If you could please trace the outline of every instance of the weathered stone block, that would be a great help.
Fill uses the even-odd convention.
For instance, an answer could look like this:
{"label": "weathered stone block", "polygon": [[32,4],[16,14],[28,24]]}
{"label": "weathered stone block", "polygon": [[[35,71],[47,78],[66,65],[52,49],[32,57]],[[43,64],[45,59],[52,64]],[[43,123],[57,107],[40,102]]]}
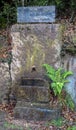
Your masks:
{"label": "weathered stone block", "polygon": [[29,101],[40,102],[49,102],[50,98],[50,92],[49,88],[45,87],[33,86],[19,86],[17,92],[17,99],[25,99],[25,101]]}
{"label": "weathered stone block", "polygon": [[33,102],[29,101],[31,102],[26,102],[25,99],[20,99],[22,100],[18,100],[16,104],[16,107],[27,107],[25,106],[30,107],[34,107],[38,108],[36,107],[40,108],[38,107],[43,108],[45,108],[48,109],[46,108],[50,109],[51,108],[50,103],[46,102],[48,103],[44,103],[40,102],[42,103],[38,102]]}
{"label": "weathered stone block", "polygon": [[50,94],[49,85],[47,81],[41,78],[21,78],[21,80],[20,85],[16,87],[16,92],[17,100],[25,99],[25,101],[28,101],[31,102],[29,101],[34,102],[49,102],[50,98]]}
{"label": "weathered stone block", "polygon": [[23,24],[15,24],[17,25],[13,25],[11,29],[12,43],[12,55],[13,57],[11,66],[11,70],[12,80],[15,81],[16,81],[17,78],[21,77],[21,73],[22,74],[22,76],[25,71],[25,76],[27,76],[27,72],[29,73],[29,77],[30,76],[32,69],[33,66],[35,66],[36,70],[39,74],[41,74],[43,73],[43,69],[42,64],[47,63],[51,65],[52,65],[57,68],[59,67],[61,62],[60,61],[60,56],[61,42],[60,25],[58,24]]}
{"label": "weathered stone block", "polygon": [[[16,91],[17,99],[17,103],[16,107],[14,111],[15,113],[15,117],[17,118],[37,120],[45,120],[56,119],[58,116],[59,110],[52,110],[49,105],[50,97],[49,85],[46,84],[43,79],[45,79],[45,75],[44,70],[42,66],[45,63],[47,63],[54,66],[56,68],[58,68],[60,65],[60,52],[61,46],[60,29],[60,25],[56,24],[15,24],[17,25],[13,25],[11,29],[12,43],[12,55],[13,57],[11,67],[12,84],[16,83],[18,84],[15,90]],[[24,105],[24,101],[27,102],[31,103],[30,107],[26,102]],[[44,104],[45,105],[40,105],[40,103]],[[20,77],[26,77],[23,79]],[[29,80],[26,79],[27,78],[29,78]],[[38,79],[41,78],[40,80]]]}
{"label": "weathered stone block", "polygon": [[34,107],[29,108],[31,107],[16,107],[14,111],[14,115],[16,119],[17,118],[29,120],[34,120],[38,121],[36,120],[40,121],[44,120],[45,121],[56,119],[58,119],[60,116],[60,109],[56,108],[58,109],[49,109]]}

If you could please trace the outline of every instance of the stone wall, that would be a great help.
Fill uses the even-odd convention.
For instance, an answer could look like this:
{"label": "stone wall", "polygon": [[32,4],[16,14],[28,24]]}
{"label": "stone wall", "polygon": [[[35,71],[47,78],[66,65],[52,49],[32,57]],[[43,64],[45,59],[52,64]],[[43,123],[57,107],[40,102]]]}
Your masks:
{"label": "stone wall", "polygon": [[[44,70],[42,66],[45,63],[47,63],[57,68],[60,66],[61,62],[60,55],[61,43],[60,25],[56,24],[15,24],[17,25],[13,25],[11,29],[12,43],[12,54],[11,73],[13,89],[14,93],[15,92],[17,100],[16,106],[14,112],[15,117],[18,118],[34,120],[47,120],[54,119],[59,117],[60,113],[58,110],[54,110],[50,109],[50,102],[49,104],[50,98],[50,93],[49,84],[47,84],[47,79],[46,81],[44,74],[45,76]],[[44,103],[44,106],[41,106],[41,104],[43,105]],[[28,104],[29,102],[29,106]],[[47,106],[48,104],[48,108]]]}
{"label": "stone wall", "polygon": [[[54,66],[56,68],[60,67],[63,63],[64,64],[63,66],[65,69],[73,71],[74,75],[74,76],[69,77],[70,79],[70,84],[67,85],[67,89],[68,91],[72,96],[75,102],[76,102],[76,90],[75,85],[76,73],[75,75],[76,69],[76,55],[75,57],[76,48],[75,37],[73,38],[74,40],[74,45],[70,43],[71,44],[66,44],[66,48],[65,46],[65,42],[63,45],[61,39],[62,38],[61,31],[61,26],[58,24],[16,24],[11,27],[11,31],[12,41],[11,40],[11,39],[8,41],[12,42],[12,54],[13,57],[11,65],[11,75],[13,83],[17,81],[17,79],[20,79],[21,77],[22,76],[29,77],[31,76],[32,68],[35,67],[37,74],[38,77],[43,75],[44,74],[42,66],[43,63],[47,63]],[[1,62],[0,60],[0,100],[5,92],[5,91],[10,85],[10,81],[9,83],[10,78],[9,67],[7,62]],[[60,56],[61,50],[61,46],[63,46],[62,48],[64,52],[65,55],[61,57]],[[2,34],[1,36],[1,43],[4,42],[4,39],[2,42]],[[3,59],[7,57],[5,57],[6,51],[3,56],[4,56]],[[70,52],[69,52],[68,48],[70,48]],[[2,55],[1,54],[0,56],[2,57]],[[69,53],[71,53],[72,51],[72,54]],[[0,53],[2,54],[2,52]],[[74,34],[75,36],[75,33]],[[6,42],[6,39],[5,41]],[[2,44],[1,45],[2,47]],[[0,59],[2,60],[1,58]]]}
{"label": "stone wall", "polygon": [[[56,24],[23,24],[25,25],[20,24],[16,24],[11,27],[11,36],[10,33],[5,31],[5,32],[0,33],[1,48],[0,49],[0,102],[1,102],[3,97],[5,94],[7,90],[11,85],[10,83],[11,77],[13,82],[13,83],[17,81],[16,79],[21,78],[22,75],[29,76],[31,75],[32,67],[34,66],[36,67],[37,75],[35,76],[41,76],[43,73],[42,63],[47,63],[52,65],[55,67],[59,67],[60,65],[60,50],[61,46],[60,35],[60,25]],[[11,74],[10,72],[8,63],[13,56],[12,62],[10,68],[11,66]],[[11,54],[11,42],[12,44],[12,57],[8,54]]]}
{"label": "stone wall", "polygon": [[2,98],[3,98],[6,92],[10,86],[10,80],[9,67],[7,63],[0,63],[0,104],[2,102]]}
{"label": "stone wall", "polygon": [[72,98],[74,101],[76,105],[76,26],[72,24],[68,23],[66,23],[65,28],[65,30],[63,36],[63,43],[61,48],[61,52],[62,66],[65,70],[72,71],[73,73],[74,74],[68,77],[69,81],[70,82],[66,84],[65,87],[72,97]]}
{"label": "stone wall", "polygon": [[71,96],[75,103],[76,105],[76,57],[74,54],[73,56],[68,54],[67,54],[62,58],[63,68],[66,70],[74,72],[72,73],[74,74],[68,77],[69,83],[67,83],[66,82],[65,87],[67,91]]}
{"label": "stone wall", "polygon": [[8,91],[9,86],[10,88],[10,80],[11,76],[9,68],[9,64],[11,63],[9,63],[11,60],[11,37],[9,36],[9,32],[6,31],[8,30],[0,30],[0,103],[1,103],[3,98],[6,93],[6,91]]}
{"label": "stone wall", "polygon": [[61,37],[60,30],[60,25],[56,24],[24,24],[15,24],[17,25],[13,25],[11,29],[12,43],[12,52],[13,58],[11,66],[11,70],[12,80],[14,81],[20,76],[24,74],[26,77],[29,73],[29,77],[31,74],[32,68],[35,67],[36,71],[40,74],[42,75],[43,74],[43,70],[42,65],[43,63],[47,63],[54,66],[54,67],[58,68],[60,65],[60,56],[61,40],[60,35]]}

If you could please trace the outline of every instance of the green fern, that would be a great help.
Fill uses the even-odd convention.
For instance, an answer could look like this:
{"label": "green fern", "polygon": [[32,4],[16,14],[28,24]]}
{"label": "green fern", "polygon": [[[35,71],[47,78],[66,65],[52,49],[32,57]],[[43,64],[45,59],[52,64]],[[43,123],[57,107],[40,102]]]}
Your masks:
{"label": "green fern", "polygon": [[51,66],[47,64],[43,64],[43,68],[44,67],[46,71],[46,76],[47,74],[48,78],[50,78],[52,81],[51,85],[50,85],[54,92],[55,96],[59,96],[60,95],[65,84],[66,83],[70,81],[66,79],[68,76],[74,74],[70,71],[64,71],[62,70],[64,69],[60,68],[57,70],[56,70]]}

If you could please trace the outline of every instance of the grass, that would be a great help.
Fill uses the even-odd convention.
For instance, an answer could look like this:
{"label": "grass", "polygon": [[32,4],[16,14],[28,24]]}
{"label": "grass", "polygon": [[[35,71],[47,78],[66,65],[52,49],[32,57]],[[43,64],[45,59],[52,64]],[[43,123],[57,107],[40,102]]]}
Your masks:
{"label": "grass", "polygon": [[64,120],[61,118],[57,120],[52,120],[51,123],[51,125],[53,125],[57,127],[60,127],[64,125]]}
{"label": "grass", "polygon": [[24,129],[20,126],[16,126],[18,125],[11,124],[7,122],[4,122],[4,126],[6,130],[6,128],[15,129],[22,130]]}
{"label": "grass", "polygon": [[63,126],[65,123],[65,121],[62,117],[56,120],[51,120],[51,122],[48,122],[44,125],[46,126],[50,126],[50,125],[54,126],[59,127]]}

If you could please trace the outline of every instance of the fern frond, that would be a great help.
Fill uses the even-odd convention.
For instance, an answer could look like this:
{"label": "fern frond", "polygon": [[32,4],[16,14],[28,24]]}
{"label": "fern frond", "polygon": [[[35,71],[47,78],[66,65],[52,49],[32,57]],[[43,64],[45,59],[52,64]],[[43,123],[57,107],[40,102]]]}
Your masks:
{"label": "fern frond", "polygon": [[73,74],[71,71],[64,71],[64,74],[63,72],[62,76],[64,79],[69,76]]}

